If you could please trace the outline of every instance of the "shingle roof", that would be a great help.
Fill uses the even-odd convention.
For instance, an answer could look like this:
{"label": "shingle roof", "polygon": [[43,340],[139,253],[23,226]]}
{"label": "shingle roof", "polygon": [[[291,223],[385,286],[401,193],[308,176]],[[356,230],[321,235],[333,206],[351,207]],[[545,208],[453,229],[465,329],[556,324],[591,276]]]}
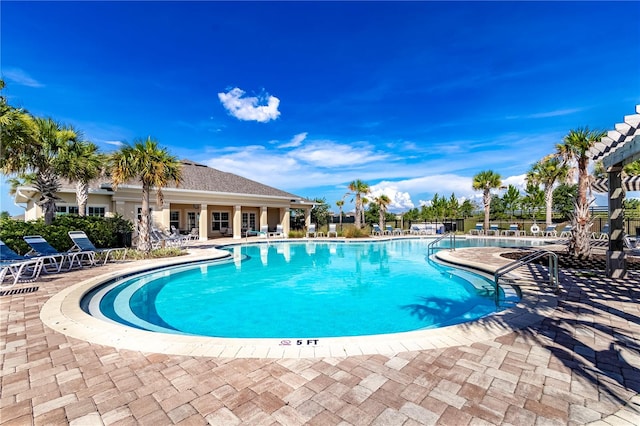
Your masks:
{"label": "shingle roof", "polygon": [[[228,193],[283,197],[299,199],[303,197],[283,191],[243,177],[238,175],[222,171],[185,159],[181,160],[182,166],[182,182],[177,187],[181,189],[192,190],[208,191],[220,193]],[[171,184],[167,188],[176,188],[176,184]]]}

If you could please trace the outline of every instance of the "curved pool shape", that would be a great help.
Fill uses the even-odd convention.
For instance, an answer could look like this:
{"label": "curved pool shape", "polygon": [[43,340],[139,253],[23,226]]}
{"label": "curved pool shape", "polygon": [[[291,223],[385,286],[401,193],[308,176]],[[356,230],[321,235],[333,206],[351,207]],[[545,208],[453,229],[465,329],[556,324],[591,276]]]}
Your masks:
{"label": "curved pool shape", "polygon": [[[353,243],[323,242],[286,242],[228,247],[231,256],[225,261],[212,261],[166,268],[105,284],[87,294],[82,303],[83,309],[94,316],[136,328],[159,332],[218,337],[253,338],[280,338],[357,336],[395,333],[446,326],[476,319],[497,311],[494,299],[493,282],[479,275],[455,268],[439,266],[425,258],[428,240],[406,239],[380,242]],[[484,246],[488,241],[464,240],[456,245],[476,243]],[[500,245],[513,245],[513,241],[504,240]]]}

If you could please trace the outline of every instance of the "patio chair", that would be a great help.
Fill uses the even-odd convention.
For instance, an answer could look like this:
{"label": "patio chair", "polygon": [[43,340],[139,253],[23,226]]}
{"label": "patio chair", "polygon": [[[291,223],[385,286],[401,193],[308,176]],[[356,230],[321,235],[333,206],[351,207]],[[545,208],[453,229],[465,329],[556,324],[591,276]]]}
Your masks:
{"label": "patio chair", "polygon": [[282,224],[278,224],[277,226],[276,224],[276,228],[275,232],[270,233],[270,236],[280,238],[284,238],[286,237],[283,229],[283,225]]}
{"label": "patio chair", "polygon": [[127,247],[121,248],[96,248],[84,231],[69,231],[68,234],[73,241],[74,245],[69,251],[91,252],[92,251],[97,254],[104,255],[103,265],[107,263],[112,253],[121,253],[123,261],[125,259],[127,251]]}
{"label": "patio chair", "polygon": [[[33,257],[31,258],[19,255],[0,240],[0,290],[7,290],[13,287],[19,282],[31,282],[36,280],[40,274],[46,257]],[[4,284],[4,280],[9,277],[10,284]]]}
{"label": "patio chair", "polygon": [[180,235],[168,235],[161,230],[153,227],[150,231],[150,236],[151,244],[154,249],[165,247],[183,247],[187,241],[188,237]]}
{"label": "patio chair", "polygon": [[562,230],[561,229],[560,238],[567,238],[571,237],[571,233],[572,227],[571,225],[566,225]]}
{"label": "patio chair", "polygon": [[504,231],[503,230],[503,235],[507,236],[511,236],[512,235],[517,237],[522,235],[526,232],[525,231],[521,231],[518,224],[510,224],[508,229]]}
{"label": "patio chair", "polygon": [[306,237],[309,238],[312,234],[314,238],[318,236],[318,232],[316,230],[316,225],[314,224],[310,224],[306,232]]}
{"label": "patio chair", "polygon": [[500,232],[499,227],[499,225],[495,224],[490,224],[489,228],[486,233],[487,237],[489,235],[499,236]]}
{"label": "patio chair", "polygon": [[374,236],[376,235],[381,236],[383,232],[377,223],[372,225],[372,230],[371,235]]}
{"label": "patio chair", "polygon": [[336,224],[332,224],[334,223],[330,224],[329,225],[328,231],[327,233],[327,237],[331,237],[332,233],[336,238],[338,237],[338,233],[336,228]]}
{"label": "patio chair", "polygon": [[556,232],[557,225],[550,225],[546,227],[544,231],[542,231],[542,236],[547,237],[557,237],[557,230]]}
{"label": "patio chair", "polygon": [[606,223],[599,232],[592,232],[591,237],[593,239],[608,239],[609,237],[609,225],[610,224]]}
{"label": "patio chair", "polygon": [[475,228],[471,229],[469,232],[470,235],[483,235],[484,233],[484,224],[482,223],[476,223],[476,224]]}
{"label": "patio chair", "polygon": [[427,233],[425,229],[417,225],[412,225],[410,229],[410,234],[415,235],[426,235]]}
{"label": "patio chair", "polygon": [[392,235],[394,230],[393,231],[393,227],[390,225],[386,225],[385,227],[384,234],[388,235]]}
{"label": "patio chair", "polygon": [[[28,257],[40,257],[45,256],[49,258],[55,258],[57,261],[53,264],[58,268],[54,272],[60,272],[64,266],[65,262],[68,262],[67,270],[71,270],[77,262],[78,267],[82,268],[85,261],[90,265],[95,265],[95,252],[91,251],[72,251],[60,252],[52,246],[40,235],[23,236],[24,241],[29,245],[31,249],[26,255]],[[48,268],[46,266],[42,269],[48,273],[53,272]]]}

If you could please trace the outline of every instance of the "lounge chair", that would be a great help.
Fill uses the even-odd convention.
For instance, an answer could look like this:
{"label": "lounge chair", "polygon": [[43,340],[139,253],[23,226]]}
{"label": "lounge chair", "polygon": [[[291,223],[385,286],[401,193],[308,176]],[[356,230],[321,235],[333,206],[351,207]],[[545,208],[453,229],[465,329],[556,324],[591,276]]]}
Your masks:
{"label": "lounge chair", "polygon": [[544,231],[542,231],[542,236],[547,237],[557,237],[557,230],[556,232],[557,225],[550,225],[546,227]]}
{"label": "lounge chair", "polygon": [[112,253],[122,253],[122,260],[124,260],[127,252],[127,248],[96,248],[84,231],[69,231],[68,234],[73,241],[74,245],[69,251],[89,252],[93,251],[94,253],[104,255],[103,265],[107,263]]}
{"label": "lounge chair", "polygon": [[412,225],[410,229],[410,234],[415,235],[426,235],[427,233],[426,229],[423,228],[417,225]]}
{"label": "lounge chair", "polygon": [[186,242],[188,238],[186,236],[178,235],[167,235],[162,231],[156,228],[152,228],[150,231],[150,236],[151,244],[154,249],[165,247],[182,247]]}
{"label": "lounge chair", "polygon": [[507,236],[511,236],[512,235],[517,237],[523,235],[525,231],[521,231],[518,224],[510,224],[508,229],[504,231],[503,230],[503,235]]}
{"label": "lounge chair", "polygon": [[[18,254],[10,248],[2,241],[0,241],[0,290],[7,290],[14,286],[19,282],[31,282],[36,280],[40,274],[46,257],[35,257],[29,258]],[[9,277],[10,284],[4,284],[4,280]]]}
{"label": "lounge chair", "polygon": [[566,225],[562,230],[560,234],[560,238],[567,238],[571,237],[572,226],[570,225]]}
{"label": "lounge chair", "polygon": [[278,224],[276,227],[276,228],[275,232],[273,232],[269,233],[269,236],[272,237],[281,238],[285,238],[285,234],[283,229],[283,225],[282,224]]}
{"label": "lounge chair", "polygon": [[600,232],[592,232],[591,237],[593,239],[608,239],[609,237],[609,225],[607,222],[602,228]]}
{"label": "lounge chair", "polygon": [[484,233],[484,224],[482,223],[476,223],[476,224],[475,228],[471,229],[469,232],[470,235],[483,235]]}
{"label": "lounge chair", "polygon": [[372,225],[372,230],[371,234],[372,236],[379,235],[379,236],[383,234],[383,232],[377,223]]}
{"label": "lounge chair", "polygon": [[495,224],[490,224],[490,226],[486,233],[487,237],[489,235],[499,236],[500,232],[499,227],[499,225]]}
{"label": "lounge chair", "polygon": [[336,224],[332,224],[334,223],[330,224],[329,225],[328,231],[327,233],[327,237],[331,237],[332,233],[336,238],[338,237],[338,233],[336,228]]}
{"label": "lounge chair", "polygon": [[68,262],[67,270],[71,270],[77,262],[78,267],[82,268],[85,261],[90,265],[95,265],[95,252],[91,251],[72,251],[60,252],[53,247],[40,235],[23,236],[26,243],[30,246],[31,250],[25,255],[28,257],[40,257],[44,256],[56,259],[54,264],[58,270],[52,271],[45,265],[43,268],[44,272],[60,272],[64,266],[65,262]]}
{"label": "lounge chair", "polygon": [[306,235],[307,238],[310,238],[311,235],[313,235],[313,237],[318,237],[318,233],[316,230],[316,225],[314,224],[310,224],[307,230]]}

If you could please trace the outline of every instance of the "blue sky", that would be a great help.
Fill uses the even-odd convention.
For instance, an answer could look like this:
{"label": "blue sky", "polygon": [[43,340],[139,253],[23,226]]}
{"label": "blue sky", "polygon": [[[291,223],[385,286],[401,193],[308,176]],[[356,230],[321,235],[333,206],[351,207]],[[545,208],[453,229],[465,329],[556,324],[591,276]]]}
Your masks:
{"label": "blue sky", "polygon": [[[333,206],[345,194],[348,183],[358,178],[370,184],[374,196],[384,192],[393,200],[392,211],[403,211],[432,199],[434,194],[479,200],[480,194],[470,189],[473,175],[489,169],[501,174],[505,183],[521,184],[530,165],[551,152],[569,130],[584,126],[610,131],[640,104],[640,28],[629,17],[640,15],[640,2],[111,2],[1,2],[1,71],[9,103],[74,126],[105,151],[117,150],[118,144],[151,135],[178,158],[187,158],[309,198],[323,197]],[[10,201],[5,183],[1,184],[2,209],[18,215],[22,210]]]}

